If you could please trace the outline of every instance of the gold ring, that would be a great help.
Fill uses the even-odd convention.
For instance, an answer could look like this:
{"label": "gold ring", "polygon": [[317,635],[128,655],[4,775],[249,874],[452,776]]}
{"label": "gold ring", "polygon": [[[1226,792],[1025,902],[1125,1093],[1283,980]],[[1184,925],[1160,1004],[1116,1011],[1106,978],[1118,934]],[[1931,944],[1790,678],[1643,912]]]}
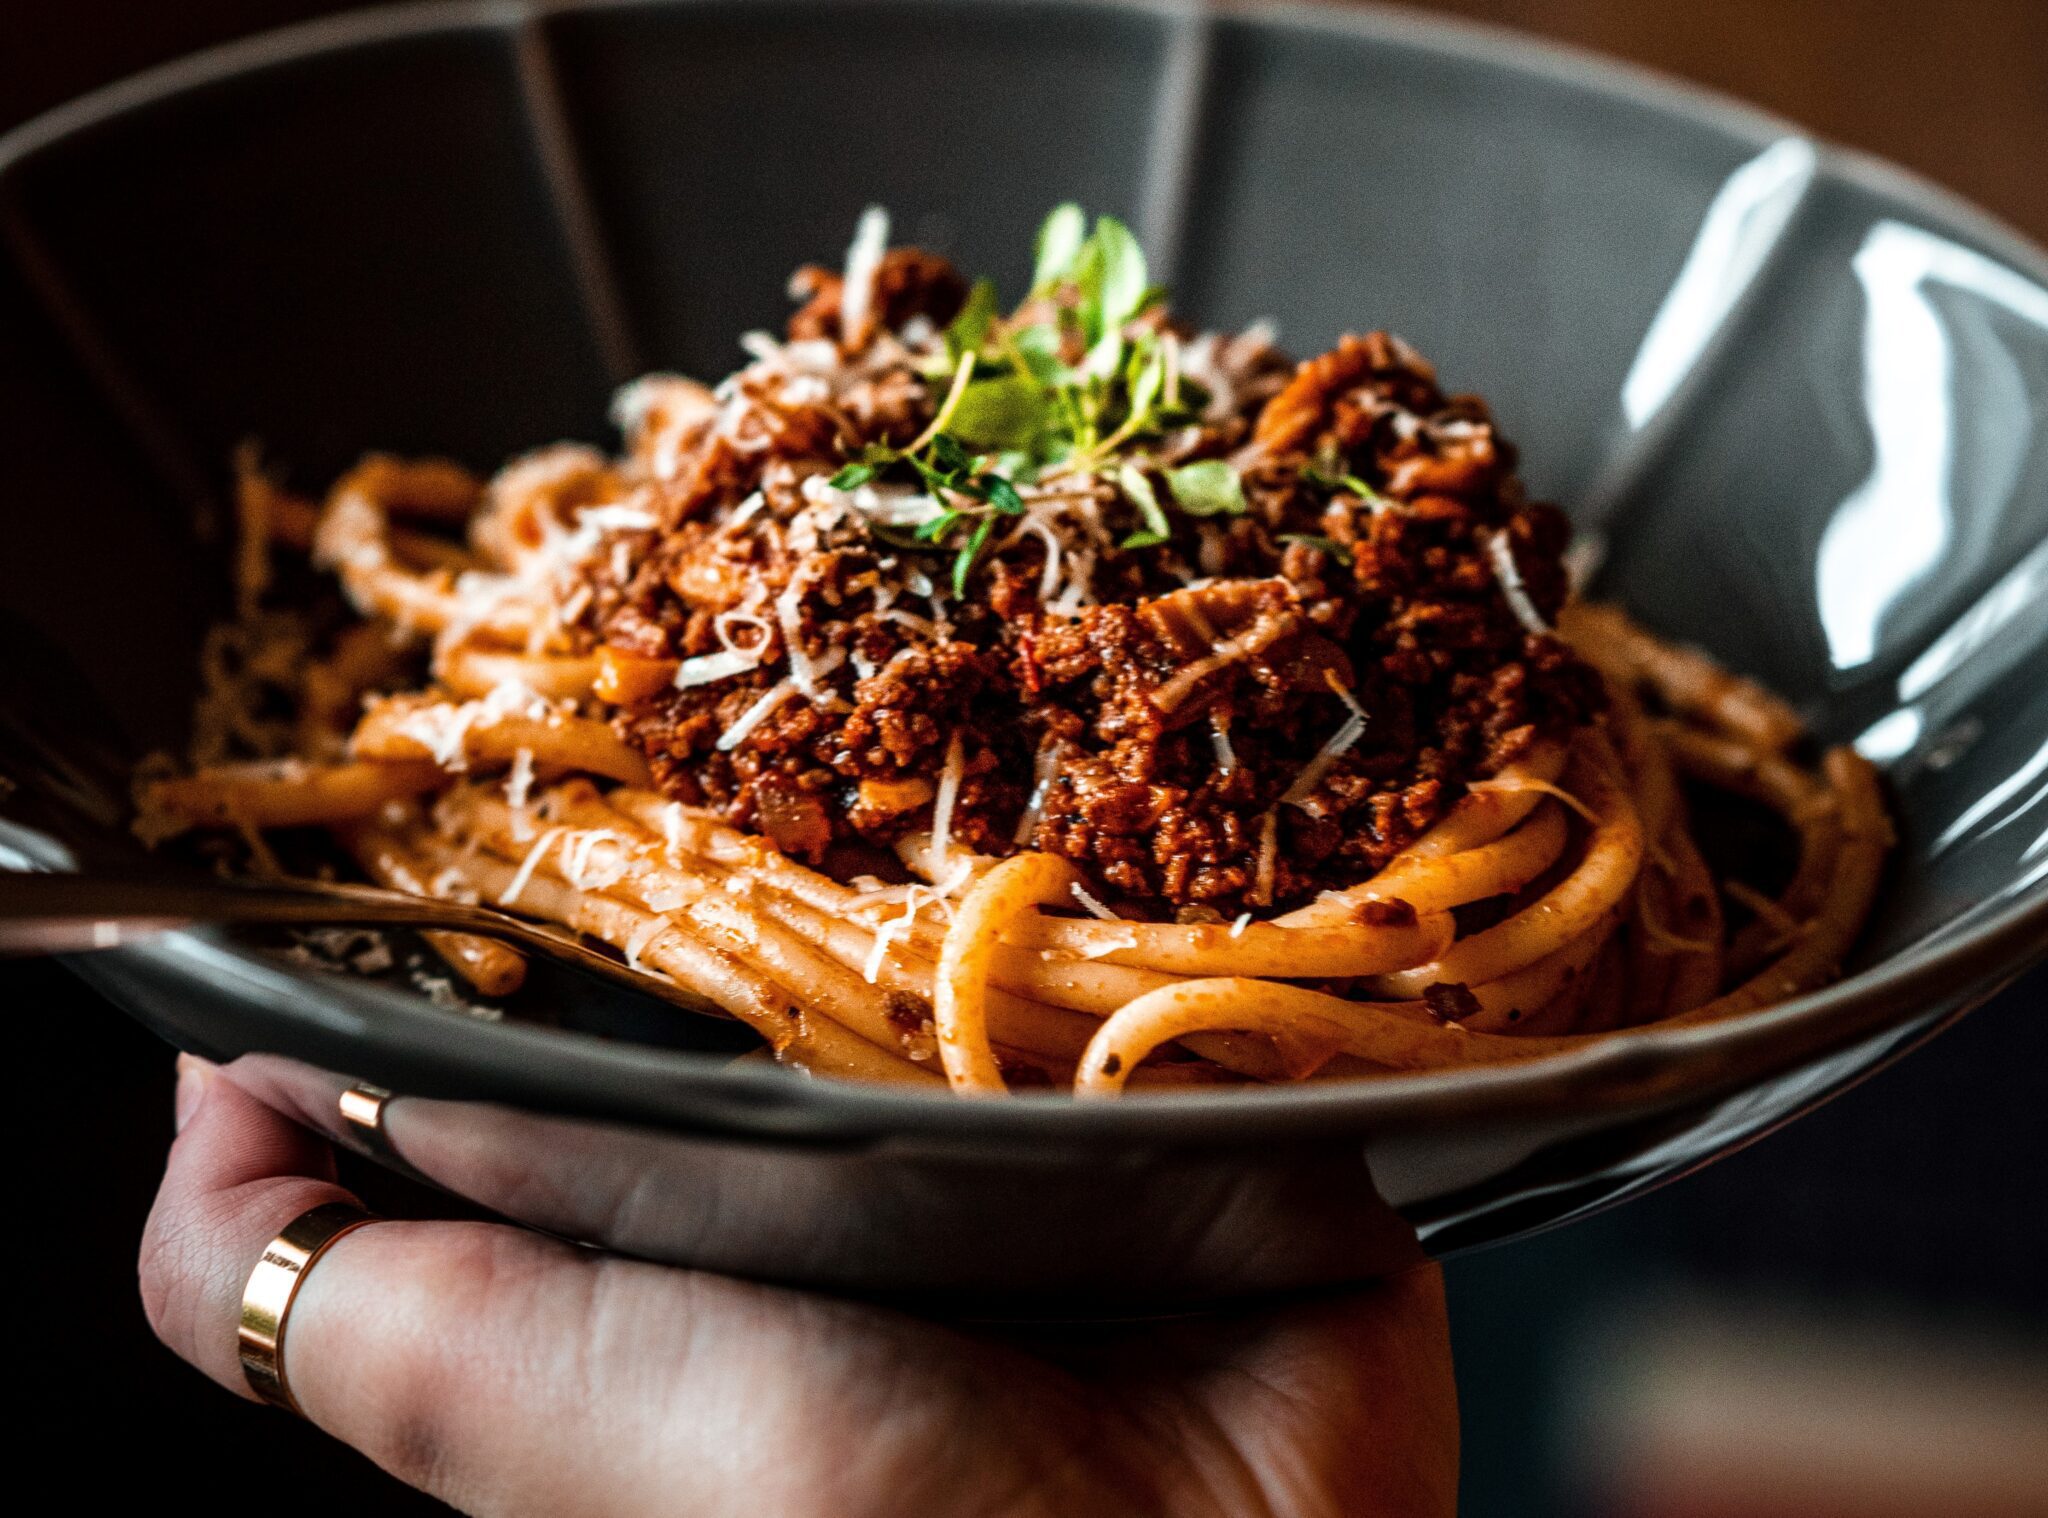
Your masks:
{"label": "gold ring", "polygon": [[395,1155],[385,1124],[387,1104],[393,1099],[393,1092],[364,1082],[346,1089],[339,1098],[339,1117],[367,1152],[382,1159]]}
{"label": "gold ring", "polygon": [[355,1147],[390,1170],[411,1179],[424,1182],[425,1178],[399,1151],[390,1134],[388,1123],[391,1106],[397,1098],[393,1092],[367,1083],[358,1083],[345,1090],[339,1098],[338,1107],[342,1132],[354,1140]]}
{"label": "gold ring", "polygon": [[313,1264],[340,1238],[377,1218],[353,1203],[330,1203],[312,1208],[294,1219],[267,1246],[244,1287],[239,1328],[239,1358],[248,1384],[263,1400],[300,1414],[285,1376],[283,1354],[285,1333],[291,1305]]}

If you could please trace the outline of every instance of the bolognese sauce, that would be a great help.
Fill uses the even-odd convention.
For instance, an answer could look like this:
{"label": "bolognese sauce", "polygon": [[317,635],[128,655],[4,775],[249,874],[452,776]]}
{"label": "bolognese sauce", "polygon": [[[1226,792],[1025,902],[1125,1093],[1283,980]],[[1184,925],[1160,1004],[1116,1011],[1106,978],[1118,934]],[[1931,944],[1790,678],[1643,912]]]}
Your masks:
{"label": "bolognese sauce", "polygon": [[[849,325],[839,275],[810,268],[796,282],[809,297],[781,343],[755,340],[755,361],[715,394],[678,381],[649,381],[627,410],[634,454],[649,463],[646,507],[658,525],[630,536],[630,554],[588,559],[587,633],[597,647],[712,675],[678,690],[673,680],[622,706],[613,721],[670,796],[709,807],[813,864],[851,868],[913,831],[931,831],[945,794],[951,840],[986,856],[1030,848],[1065,857],[1114,897],[1195,920],[1296,903],[1374,872],[1426,830],[1477,779],[1583,723],[1601,702],[1597,678],[1549,630],[1568,593],[1563,513],[1527,498],[1483,402],[1443,394],[1429,365],[1400,339],[1373,332],[1295,366],[1260,331],[1202,340],[1149,304],[1135,318],[1153,341],[1178,349],[1177,396],[1132,426],[1128,393],[1103,424],[1121,443],[1080,458],[1069,436],[1033,453],[963,429],[964,478],[1007,477],[1019,509],[1005,514],[900,459],[837,487],[848,460],[904,447],[932,427],[955,369],[935,340],[966,303],[968,283],[937,256],[899,248],[880,259],[872,302]],[[1056,279],[1015,315],[989,323],[964,394],[1015,383],[999,358],[1016,330],[1081,341],[1076,284]],[[919,542],[887,525],[959,506],[996,526],[961,576],[951,541]],[[1177,509],[1172,485],[1192,464],[1226,468],[1240,481],[1235,497],[1207,515]],[[1521,616],[1502,593],[1499,553],[1510,554],[1524,602]]]}

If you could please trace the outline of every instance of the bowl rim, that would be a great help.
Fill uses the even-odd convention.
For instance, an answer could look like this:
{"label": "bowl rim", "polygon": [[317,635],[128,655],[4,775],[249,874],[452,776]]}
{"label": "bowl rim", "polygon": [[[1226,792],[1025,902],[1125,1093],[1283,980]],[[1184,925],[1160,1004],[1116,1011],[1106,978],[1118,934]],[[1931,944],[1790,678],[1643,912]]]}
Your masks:
{"label": "bowl rim", "polygon": [[[1878,1034],[1905,1029],[1930,1008],[1974,1003],[2048,954],[2048,872],[2036,871],[1964,911],[1962,920],[1818,991],[1722,1022],[1678,1029],[1646,1027],[1592,1040],[1584,1049],[1500,1066],[1392,1075],[1372,1081],[1097,1103],[1026,1092],[1007,1102],[963,1102],[949,1094],[830,1081],[794,1082],[786,1072],[567,1031],[450,1018],[420,995],[287,967],[203,933],[181,933],[110,956],[217,986],[270,1007],[293,1005],[374,1055],[425,1062],[457,1076],[480,1076],[541,1109],[558,1103],[687,1129],[703,1118],[701,1099],[718,1093],[723,1130],[784,1112],[786,1137],[944,1135],[952,1138],[1200,1143],[1580,1114],[1714,1098]],[[1384,6],[1243,0],[1060,0],[1061,9],[1152,17],[1171,27],[1208,29],[1219,23],[1336,34],[1476,64],[1708,127],[1757,147],[1790,137],[1809,142],[1819,157],[1815,180],[1852,183],[1971,240],[2045,286],[2048,254],[2006,222],[1934,182],[1873,155],[1835,145],[1774,114],[1657,70],[1495,25]],[[312,58],[437,32],[520,32],[575,13],[635,10],[853,11],[859,0],[412,0],[396,5],[350,10],[216,45],[96,89],[0,133],[0,187],[39,153],[129,113],[216,83]],[[1046,15],[1034,0],[895,0],[904,7]]]}

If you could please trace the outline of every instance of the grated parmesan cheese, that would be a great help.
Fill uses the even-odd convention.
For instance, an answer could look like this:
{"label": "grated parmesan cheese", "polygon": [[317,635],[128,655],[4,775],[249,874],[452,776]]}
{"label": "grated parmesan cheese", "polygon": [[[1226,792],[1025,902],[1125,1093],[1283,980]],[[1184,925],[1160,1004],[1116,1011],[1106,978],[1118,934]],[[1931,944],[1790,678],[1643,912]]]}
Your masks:
{"label": "grated parmesan cheese", "polygon": [[1366,728],[1366,720],[1363,713],[1354,707],[1353,712],[1303,769],[1281,798],[1281,803],[1300,806],[1313,794],[1338,758],[1362,737]]}
{"label": "grated parmesan cheese", "polygon": [[906,936],[915,922],[920,908],[919,892],[930,888],[912,884],[904,895],[904,909],[899,917],[884,920],[875,932],[869,953],[863,965],[864,979],[870,984],[876,983],[894,942]]}
{"label": "grated parmesan cheese", "polygon": [[1049,740],[1041,744],[1035,759],[1034,784],[1013,836],[1013,841],[1020,846],[1026,844],[1034,834],[1042,815],[1048,790],[1057,772],[1061,749],[1057,740]]}
{"label": "grated parmesan cheese", "polygon": [[566,831],[556,826],[545,831],[525,857],[514,876],[498,899],[499,906],[513,906],[526,889],[546,852]]}
{"label": "grated parmesan cheese", "polygon": [[719,752],[730,752],[742,742],[781,705],[798,691],[792,677],[784,677],[747,708],[717,739],[716,747]]}
{"label": "grated parmesan cheese", "polygon": [[1211,738],[1219,773],[1224,776],[1232,775],[1239,765],[1228,731],[1228,718],[1221,714],[1212,712],[1210,718]]}
{"label": "grated parmesan cheese", "polygon": [[872,301],[875,275],[887,248],[891,220],[887,211],[878,205],[871,205],[862,212],[846,257],[841,298],[841,334],[849,340],[865,323]]}
{"label": "grated parmesan cheese", "polygon": [[892,528],[917,528],[931,522],[947,509],[937,498],[904,485],[867,483],[846,491],[836,488],[823,476],[813,475],[804,480],[800,490],[806,501],[817,507],[855,514],[871,525]]}
{"label": "grated parmesan cheese", "polygon": [[533,761],[533,750],[523,747],[516,750],[505,783],[505,793],[508,805],[517,811],[526,806],[534,778]]}
{"label": "grated parmesan cheese", "polygon": [[941,867],[949,854],[952,816],[964,770],[964,751],[961,738],[956,730],[949,741],[934,801],[930,858]]}
{"label": "grated parmesan cheese", "polygon": [[822,660],[813,660],[804,646],[799,615],[801,601],[797,589],[792,585],[775,599],[774,608],[782,634],[793,686],[815,706],[838,704],[839,697],[817,685],[819,677],[837,667],[844,657],[842,650],[833,649]]}
{"label": "grated parmesan cheese", "polygon": [[[770,626],[768,621],[747,605],[719,612],[713,619],[713,630],[726,650],[737,653],[747,653],[753,655],[758,663],[770,636]],[[743,626],[753,629],[758,635],[750,647],[744,647],[734,638],[734,629]]]}
{"label": "grated parmesan cheese", "polygon": [[[606,889],[625,876],[629,867],[628,840],[611,829],[590,829],[575,834],[563,846],[560,860],[563,877],[576,889],[586,891]],[[601,863],[596,860],[597,851],[609,844],[616,852],[609,862]]]}
{"label": "grated parmesan cheese", "polygon": [[950,899],[973,873],[973,860],[964,861],[941,882],[929,886],[919,883],[866,891],[851,904],[857,907],[870,902],[894,901],[898,892],[904,908],[898,917],[884,920],[877,929],[863,968],[864,978],[871,984],[876,983],[892,944],[910,933],[924,905],[934,903],[945,906],[950,916]]}
{"label": "grated parmesan cheese", "polygon": [[1186,665],[1152,692],[1151,700],[1160,711],[1169,713],[1181,703],[1200,681],[1219,669],[1261,652],[1287,630],[1289,625],[1284,618],[1262,616],[1242,634],[1213,644],[1211,653]]}
{"label": "grated parmesan cheese", "polygon": [[1076,882],[1071,888],[1071,893],[1081,906],[1098,919],[1109,921],[1120,921],[1118,915]]}
{"label": "grated parmesan cheese", "polygon": [[679,664],[673,683],[676,689],[686,690],[758,668],[760,662],[758,654],[728,649],[719,652],[686,659]]}
{"label": "grated parmesan cheese", "polygon": [[527,808],[534,777],[533,751],[523,747],[516,751],[504,784],[504,792],[511,815],[511,832],[515,841],[526,842],[533,834],[532,820]]}
{"label": "grated parmesan cheese", "polygon": [[1324,669],[1323,674],[1325,683],[1329,688],[1361,723],[1367,721],[1367,714],[1349,687],[1345,686],[1332,670]]}
{"label": "grated parmesan cheese", "polygon": [[877,877],[864,875],[855,877],[851,884],[860,888],[858,893],[846,901],[847,911],[861,913],[879,906],[900,906],[907,900],[910,892],[916,889],[916,885],[884,884]]}
{"label": "grated parmesan cheese", "polygon": [[1527,631],[1538,636],[1552,636],[1553,630],[1534,605],[1521,578],[1506,530],[1499,530],[1488,538],[1486,548],[1491,564],[1509,608]]}
{"label": "grated parmesan cheese", "polygon": [[659,526],[658,518],[650,511],[630,504],[613,503],[582,507],[577,516],[578,530],[564,541],[586,548],[595,546],[595,538],[613,531],[630,530],[652,530]]}

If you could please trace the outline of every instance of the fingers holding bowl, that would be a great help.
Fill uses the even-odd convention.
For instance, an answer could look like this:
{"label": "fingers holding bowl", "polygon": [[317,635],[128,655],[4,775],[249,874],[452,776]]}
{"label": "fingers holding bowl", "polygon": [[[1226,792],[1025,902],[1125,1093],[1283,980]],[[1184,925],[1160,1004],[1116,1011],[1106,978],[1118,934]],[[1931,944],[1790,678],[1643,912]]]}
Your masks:
{"label": "fingers holding bowl", "polygon": [[[713,1390],[685,1373],[692,1335],[710,1319],[730,1320],[764,1289],[595,1255],[506,1225],[382,1220],[342,1235],[301,1274],[279,1350],[293,1400],[308,1419],[405,1481],[473,1513],[658,1511],[690,1463],[699,1494],[718,1484],[706,1448],[686,1449],[666,1423],[684,1386]],[[234,1393],[254,1397],[237,1355],[244,1291],[267,1246],[309,1209],[355,1201],[335,1180],[331,1146],[239,1086],[233,1073],[189,1058],[180,1061],[179,1133],[142,1242],[141,1287],[151,1326],[172,1350]],[[742,1441],[730,1440],[724,1454],[738,1460]]]}
{"label": "fingers holding bowl", "polygon": [[[983,1512],[991,1490],[1035,1496],[1018,1511],[1448,1512],[1455,1481],[1456,1422],[1439,1279],[1427,1270],[1328,1303],[1199,1319],[1110,1335],[1084,1365],[884,1309],[599,1254],[499,1223],[381,1221],[343,1233],[301,1273],[278,1348],[293,1399],[304,1416],[401,1479],[474,1514],[763,1511],[794,1515]],[[237,1084],[240,1072],[191,1063],[181,1076],[181,1129],[146,1236],[140,1270],[151,1321],[166,1344],[225,1386],[249,1396],[236,1350],[244,1289],[269,1244],[308,1209],[354,1200],[334,1181],[330,1146]]]}
{"label": "fingers holding bowl", "polygon": [[326,1144],[239,1090],[215,1066],[188,1056],[180,1056],[176,1116],[179,1131],[159,1193],[146,1224],[139,1263],[140,1289],[151,1328],[174,1352],[237,1394],[254,1398],[238,1359],[236,1329],[247,1279],[264,1248],[294,1218],[322,1204],[355,1200],[335,1182],[333,1158]]}

